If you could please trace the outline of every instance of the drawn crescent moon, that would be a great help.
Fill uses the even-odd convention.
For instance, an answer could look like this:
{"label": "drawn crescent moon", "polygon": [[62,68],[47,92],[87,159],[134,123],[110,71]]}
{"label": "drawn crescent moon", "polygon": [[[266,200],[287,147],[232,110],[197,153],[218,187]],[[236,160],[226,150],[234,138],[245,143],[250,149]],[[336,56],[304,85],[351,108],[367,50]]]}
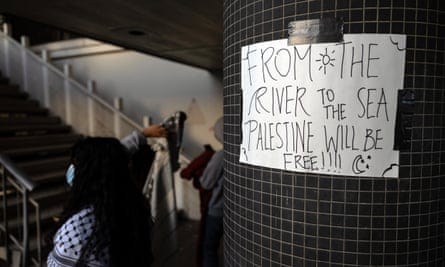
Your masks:
{"label": "drawn crescent moon", "polygon": [[362,155],[359,155],[355,157],[352,164],[352,170],[354,174],[360,174],[365,172],[366,171],[359,168],[359,164],[363,159]]}

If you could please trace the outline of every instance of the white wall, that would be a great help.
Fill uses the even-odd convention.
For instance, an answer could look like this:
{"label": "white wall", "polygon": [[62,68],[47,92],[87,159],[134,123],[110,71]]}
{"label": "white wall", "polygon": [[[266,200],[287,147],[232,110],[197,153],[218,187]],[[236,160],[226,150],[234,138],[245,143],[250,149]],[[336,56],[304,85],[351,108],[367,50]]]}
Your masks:
{"label": "white wall", "polygon": [[166,117],[178,110],[186,111],[187,117],[183,143],[184,154],[191,158],[197,156],[202,150],[202,144],[210,144],[216,149],[223,148],[215,139],[209,129],[222,114],[223,99],[222,94],[222,84],[221,77],[217,77],[208,71],[129,50],[122,50],[116,52],[58,59],[53,59],[52,63],[60,68],[65,64],[71,64],[74,78],[83,83],[90,79],[96,81],[97,93],[110,103],[113,103],[113,98],[119,96],[123,98],[123,112],[137,122],[141,122],[144,115],[152,117],[154,123],[160,123]]}

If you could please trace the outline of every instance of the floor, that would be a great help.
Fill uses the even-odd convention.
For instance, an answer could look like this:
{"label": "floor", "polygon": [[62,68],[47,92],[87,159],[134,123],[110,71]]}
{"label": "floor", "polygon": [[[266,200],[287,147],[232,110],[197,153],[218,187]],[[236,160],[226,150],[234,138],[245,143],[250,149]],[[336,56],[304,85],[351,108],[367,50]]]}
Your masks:
{"label": "floor", "polygon": [[[178,248],[175,254],[171,258],[168,262],[161,263],[155,264],[156,267],[160,266],[165,267],[175,267],[179,266],[184,267],[196,267],[196,247],[198,236],[199,221],[190,220],[184,219],[178,219],[178,226],[174,234],[175,234],[178,241]],[[224,266],[223,265],[223,254],[222,241],[219,249],[220,261],[220,267]],[[14,262],[19,262],[17,255],[12,256],[16,258]],[[4,266],[0,260],[0,267]]]}
{"label": "floor", "polygon": [[[176,234],[178,242],[178,248],[177,253],[173,256],[171,261],[163,265],[167,267],[175,267],[179,266],[184,267],[196,267],[196,245],[198,237],[199,221],[195,221],[183,219],[179,219]],[[222,241],[219,249],[220,267],[223,266],[223,248]]]}
{"label": "floor", "polygon": [[199,223],[198,221],[193,221],[181,219],[178,222],[178,227],[176,233],[178,240],[178,246],[179,244],[178,252],[176,256],[177,262],[181,264],[176,266],[192,267],[196,267],[196,245],[198,237]]}

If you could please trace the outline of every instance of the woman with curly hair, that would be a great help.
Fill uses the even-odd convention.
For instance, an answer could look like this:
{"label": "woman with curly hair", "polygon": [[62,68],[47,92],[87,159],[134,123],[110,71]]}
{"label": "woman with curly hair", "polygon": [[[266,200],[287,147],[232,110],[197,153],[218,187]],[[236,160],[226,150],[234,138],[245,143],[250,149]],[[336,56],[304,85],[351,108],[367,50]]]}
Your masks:
{"label": "woman with curly hair", "polygon": [[150,266],[152,261],[151,244],[151,230],[152,220],[148,204],[132,178],[129,169],[129,158],[145,140],[146,136],[164,136],[166,131],[159,126],[152,126],[151,129],[147,128],[141,133],[136,132],[124,139],[122,143],[114,138],[88,137],[78,142],[72,149],[71,162],[66,175],[67,181],[71,186],[71,195],[62,215],[58,229],[53,239],[53,249],[48,256],[47,263],[48,267],[58,266],[108,266],[112,267],[129,266]]}

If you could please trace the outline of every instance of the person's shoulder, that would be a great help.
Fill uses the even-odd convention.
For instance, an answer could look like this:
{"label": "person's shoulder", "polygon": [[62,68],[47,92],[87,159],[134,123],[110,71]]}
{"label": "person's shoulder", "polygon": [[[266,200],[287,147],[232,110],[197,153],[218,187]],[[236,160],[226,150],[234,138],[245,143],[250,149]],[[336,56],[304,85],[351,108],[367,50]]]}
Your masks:
{"label": "person's shoulder", "polygon": [[[84,208],[70,217],[59,229],[54,237],[54,247],[49,256],[48,257],[48,266],[61,266],[57,263],[67,263],[66,266],[74,266],[79,259],[84,247],[88,242],[93,232],[95,221],[94,213],[92,208]],[[96,258],[88,259],[88,266],[107,266],[106,262],[109,261],[107,249],[99,259]]]}
{"label": "person's shoulder", "polygon": [[71,247],[79,245],[82,245],[83,241],[84,240],[88,239],[92,232],[94,224],[94,214],[92,208],[85,208],[70,217],[59,229],[56,234],[54,238],[54,244],[63,247]]}
{"label": "person's shoulder", "polygon": [[84,228],[93,227],[95,218],[94,217],[93,208],[89,207],[88,207],[81,210],[69,218],[62,227],[68,227],[71,225],[77,225],[81,227],[79,228]]}

